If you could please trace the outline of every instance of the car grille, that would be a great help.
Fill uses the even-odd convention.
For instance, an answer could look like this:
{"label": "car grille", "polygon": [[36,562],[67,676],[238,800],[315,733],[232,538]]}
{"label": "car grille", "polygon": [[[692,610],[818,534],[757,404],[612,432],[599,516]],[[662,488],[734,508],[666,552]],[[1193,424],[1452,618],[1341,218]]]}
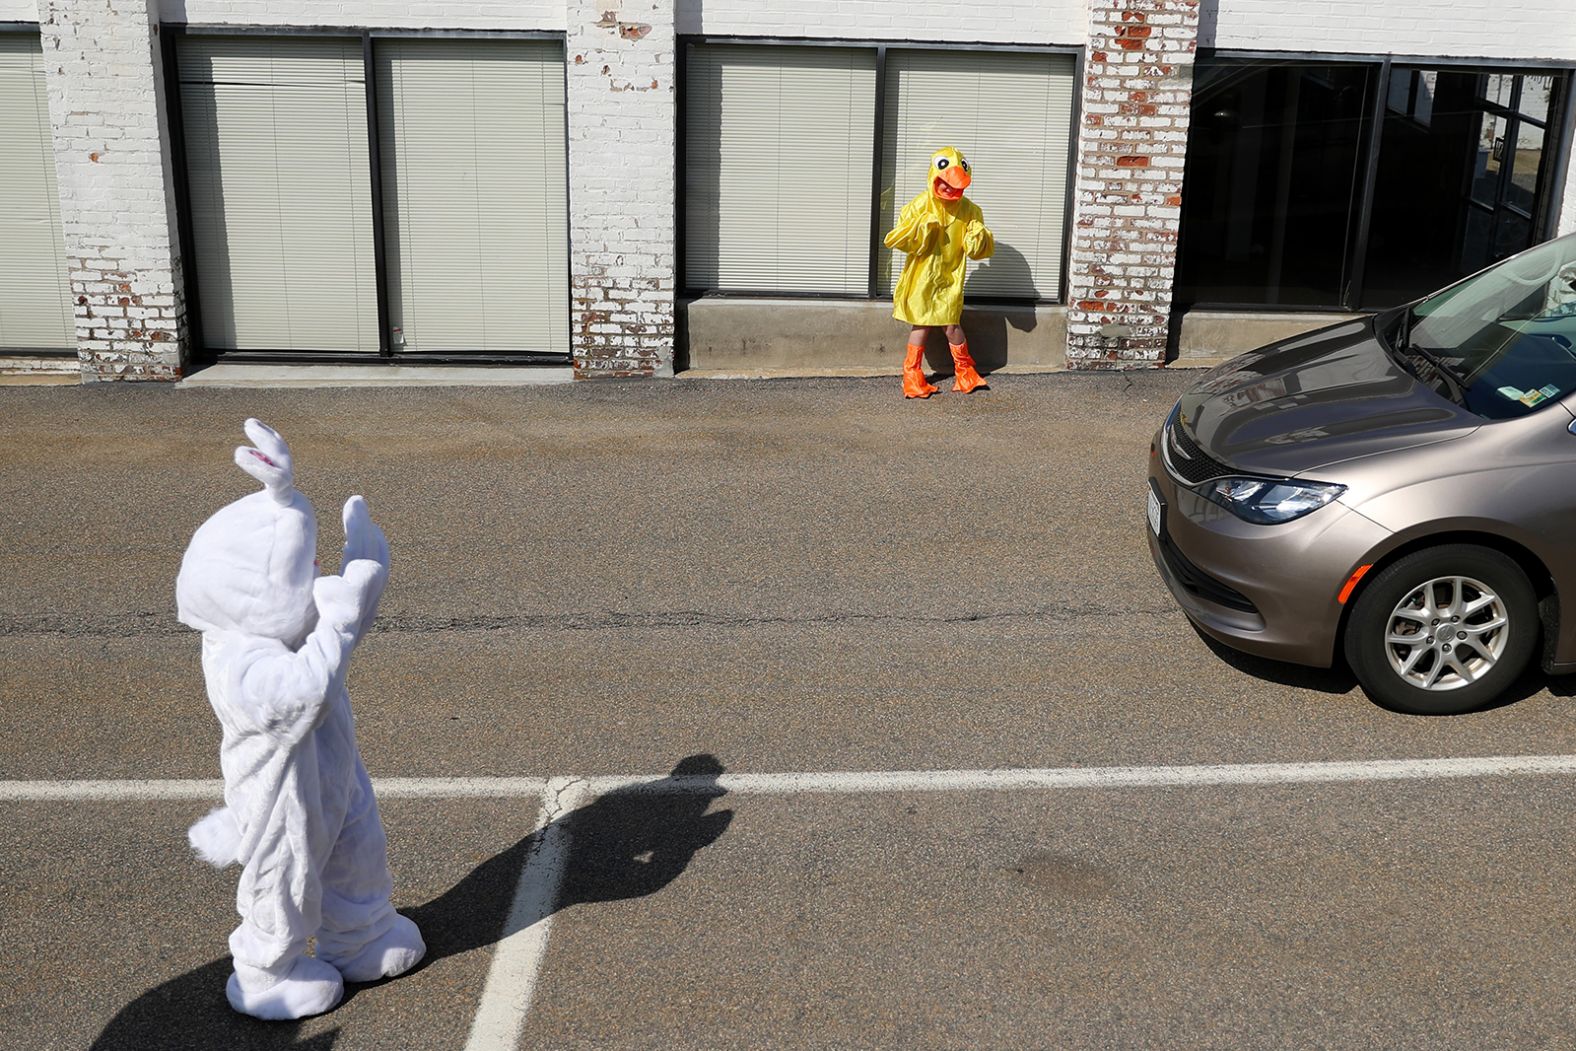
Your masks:
{"label": "car grille", "polygon": [[1195,596],[1218,605],[1243,612],[1257,614],[1258,610],[1252,601],[1234,589],[1200,570],[1181,553],[1169,536],[1159,537],[1159,548],[1169,570],[1180,585]]}
{"label": "car grille", "polygon": [[1231,469],[1208,455],[1184,430],[1177,415],[1173,414],[1165,430],[1166,442],[1166,463],[1173,476],[1191,485],[1195,485],[1216,478],[1231,474]]}

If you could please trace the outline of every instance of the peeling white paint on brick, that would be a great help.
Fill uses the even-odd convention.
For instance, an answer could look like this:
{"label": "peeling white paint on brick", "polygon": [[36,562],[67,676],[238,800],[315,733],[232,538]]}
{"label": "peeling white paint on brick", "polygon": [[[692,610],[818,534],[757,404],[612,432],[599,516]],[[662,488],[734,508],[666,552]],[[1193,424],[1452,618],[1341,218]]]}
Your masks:
{"label": "peeling white paint on brick", "polygon": [[1198,0],[1095,0],[1100,6],[1091,14],[1075,187],[1075,217],[1070,255],[1067,362],[1071,368],[1123,368],[1161,365],[1166,354],[1198,14]]}
{"label": "peeling white paint on brick", "polygon": [[566,40],[568,76],[572,344],[577,376],[664,375],[672,372],[674,347],[675,275],[675,30],[671,0],[569,0],[569,28]]}
{"label": "peeling white paint on brick", "polygon": [[81,371],[78,361],[68,357],[16,355],[12,354],[0,354],[0,376],[79,376]]}
{"label": "peeling white paint on brick", "polygon": [[[176,249],[174,198],[162,101],[162,73],[157,32],[147,0],[41,0],[41,39],[79,355],[84,380],[175,379],[181,375],[184,316]],[[140,317],[129,314],[133,309],[153,312]]]}

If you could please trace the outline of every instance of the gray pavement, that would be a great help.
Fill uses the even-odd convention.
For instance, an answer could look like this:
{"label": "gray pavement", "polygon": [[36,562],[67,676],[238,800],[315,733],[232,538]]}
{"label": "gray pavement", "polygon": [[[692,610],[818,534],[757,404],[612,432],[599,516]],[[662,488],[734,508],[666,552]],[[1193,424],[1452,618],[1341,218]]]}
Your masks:
{"label": "gray pavement", "polygon": [[[1411,719],[1372,707],[1344,674],[1282,667],[1214,652],[1189,627],[1148,564],[1141,507],[1149,435],[1190,375],[1001,377],[991,393],[905,404],[889,379],[603,384],[543,389],[187,390],[121,387],[0,389],[0,779],[215,778],[217,730],[202,694],[195,636],[173,621],[173,579],[185,541],[202,518],[252,485],[228,460],[246,414],[264,418],[292,442],[301,488],[317,503],[326,566],[338,558],[338,503],[360,491],[388,532],[396,564],[378,630],[357,654],[350,681],[362,750],[374,777],[663,774],[687,757],[709,756],[730,772],[1138,765],[1576,753],[1567,680],[1530,679],[1505,706],[1459,718]],[[1330,786],[760,797],[608,804],[582,819],[522,1047],[1536,1047],[1568,1045],[1575,971],[1565,890],[1572,878],[1569,778]],[[22,947],[0,987],[0,1047],[462,1047],[537,813],[533,799],[409,800],[385,802],[400,908],[416,911],[437,957],[416,975],[360,991],[328,1018],[270,1028],[231,1018],[221,1000],[234,880],[187,857],[182,833],[203,802],[11,803],[0,809],[0,943]]]}

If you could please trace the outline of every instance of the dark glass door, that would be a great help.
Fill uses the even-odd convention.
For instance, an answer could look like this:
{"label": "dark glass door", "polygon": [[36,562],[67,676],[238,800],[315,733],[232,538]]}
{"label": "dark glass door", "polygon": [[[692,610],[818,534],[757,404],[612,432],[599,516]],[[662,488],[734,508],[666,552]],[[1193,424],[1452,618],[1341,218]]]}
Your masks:
{"label": "dark glass door", "polygon": [[1530,246],[1547,235],[1553,201],[1550,130],[1564,113],[1571,75],[1555,70],[1494,71],[1478,68],[1250,59],[1205,55],[1195,69],[1175,293],[1177,307],[1375,310],[1414,299]]}
{"label": "dark glass door", "polygon": [[1396,67],[1391,72],[1375,182],[1361,302],[1363,309],[1380,309],[1416,298],[1534,244],[1541,222],[1542,187],[1548,178],[1545,141],[1560,82],[1553,76]]}

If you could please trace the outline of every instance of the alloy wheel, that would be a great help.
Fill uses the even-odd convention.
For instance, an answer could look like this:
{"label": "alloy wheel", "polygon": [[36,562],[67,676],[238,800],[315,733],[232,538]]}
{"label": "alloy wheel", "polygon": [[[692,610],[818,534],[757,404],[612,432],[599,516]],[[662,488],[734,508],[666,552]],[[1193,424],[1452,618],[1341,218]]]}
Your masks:
{"label": "alloy wheel", "polygon": [[1511,628],[1505,602],[1485,584],[1468,576],[1448,576],[1431,579],[1409,592],[1393,609],[1386,626],[1385,649],[1392,670],[1411,686],[1434,692],[1457,690],[1479,680],[1493,669],[1505,651]]}

